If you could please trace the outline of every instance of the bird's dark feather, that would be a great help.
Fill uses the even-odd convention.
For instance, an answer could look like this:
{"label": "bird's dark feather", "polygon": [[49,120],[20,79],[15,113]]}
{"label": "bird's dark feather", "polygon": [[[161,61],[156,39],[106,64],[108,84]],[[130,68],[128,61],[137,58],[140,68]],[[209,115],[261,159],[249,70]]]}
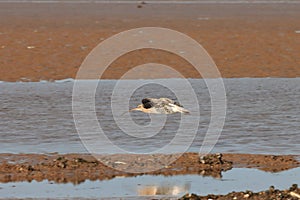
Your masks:
{"label": "bird's dark feather", "polygon": [[146,109],[148,109],[154,106],[149,102],[148,102],[144,104],[143,103],[143,107]]}
{"label": "bird's dark feather", "polygon": [[145,99],[142,99],[142,104],[145,104],[151,102],[151,100],[147,98],[143,98]]}
{"label": "bird's dark feather", "polygon": [[176,102],[174,102],[174,104],[180,107],[183,107],[180,103]]}
{"label": "bird's dark feather", "polygon": [[146,98],[144,99],[142,99],[142,103],[144,108],[147,109],[148,109],[154,106],[154,104],[150,99]]}

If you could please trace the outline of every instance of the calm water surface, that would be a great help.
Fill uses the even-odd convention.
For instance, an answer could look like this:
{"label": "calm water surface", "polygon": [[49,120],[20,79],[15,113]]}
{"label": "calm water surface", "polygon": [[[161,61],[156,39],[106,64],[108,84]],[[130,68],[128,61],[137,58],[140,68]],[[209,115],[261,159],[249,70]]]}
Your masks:
{"label": "calm water surface", "polygon": [[[300,100],[300,78],[244,78],[240,79],[224,79],[227,98],[227,114],[224,128],[218,142],[212,151],[216,152],[256,153],[273,154],[295,154],[300,155]],[[32,83],[0,83],[0,153],[47,153],[51,152],[68,153],[83,153],[87,152],[79,137],[75,127],[72,112],[72,97],[73,81],[62,81],[52,83],[48,82]],[[117,145],[126,150],[142,153],[151,151],[157,148],[161,148],[168,144],[175,136],[181,118],[180,114],[169,115],[164,126],[157,135],[143,139],[134,137],[123,132],[114,120],[111,110],[111,97],[116,81],[112,80],[105,80],[100,82],[96,92],[95,101],[98,120],[106,136]],[[209,124],[211,111],[210,104],[210,96],[204,81],[197,79],[189,79],[198,98],[200,109],[200,122],[194,142],[188,150],[198,152]],[[149,84],[144,80],[123,81],[124,84],[146,83],[143,87],[138,88],[133,94],[129,102],[130,107],[136,106],[143,97],[167,97],[176,99],[173,92],[158,84]],[[146,126],[150,123],[149,114],[135,112],[130,114],[136,124]],[[166,79],[160,81],[165,81],[175,85],[181,82],[177,79]],[[112,148],[105,144],[102,148],[104,152],[114,153]],[[195,101],[189,101],[188,96],[186,108],[193,109]],[[187,144],[178,142],[178,148]],[[179,92],[185,92],[178,87]]]}
{"label": "calm water surface", "polygon": [[[74,185],[70,183],[64,184],[58,184],[45,180],[41,182],[31,181],[33,182],[0,183],[0,196],[4,198],[68,198],[66,199],[75,198],[81,199],[86,198],[100,198],[115,197],[127,199],[176,199],[187,193],[195,193],[200,195],[217,194],[226,194],[232,191],[244,191],[249,190],[257,192],[267,190],[271,184],[277,189],[288,189],[293,183],[300,184],[299,179],[300,168],[290,170],[278,173],[268,173],[255,169],[235,168],[231,170],[223,173],[223,177],[219,179],[215,179],[211,177],[203,177],[199,175],[155,176],[147,175],[127,178],[119,177],[110,180],[102,181],[92,181],[88,180],[78,185]],[[256,179],[260,176],[260,182]]]}

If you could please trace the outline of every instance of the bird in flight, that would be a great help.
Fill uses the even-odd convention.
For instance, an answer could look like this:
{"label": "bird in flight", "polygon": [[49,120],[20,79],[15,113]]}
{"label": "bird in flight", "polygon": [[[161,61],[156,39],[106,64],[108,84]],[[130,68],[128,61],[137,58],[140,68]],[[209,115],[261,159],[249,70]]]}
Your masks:
{"label": "bird in flight", "polygon": [[180,113],[189,114],[190,112],[177,102],[174,101],[168,98],[158,98],[160,99],[152,98],[144,98],[146,99],[142,99],[142,104],[138,105],[137,107],[130,110],[128,111],[141,111],[145,113],[163,114],[167,114]]}

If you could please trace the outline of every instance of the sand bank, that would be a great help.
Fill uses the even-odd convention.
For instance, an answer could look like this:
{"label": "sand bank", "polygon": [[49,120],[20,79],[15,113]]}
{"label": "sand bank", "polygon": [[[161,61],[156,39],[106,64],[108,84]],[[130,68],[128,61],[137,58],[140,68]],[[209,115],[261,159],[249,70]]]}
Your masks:
{"label": "sand bank", "polygon": [[[137,4],[65,3],[46,3],[42,4],[34,3],[1,3],[0,10],[0,80],[7,81],[24,81],[55,80],[75,77],[76,73],[84,59],[94,47],[107,38],[119,32],[138,27],[152,26],[170,28],[184,33],[196,40],[205,48],[215,61],[223,77],[300,77],[300,37],[298,33],[300,21],[300,4],[191,4],[141,4]],[[121,57],[114,62],[101,78],[108,79],[117,79],[134,66],[150,62],[162,63],[173,67],[186,77],[196,78],[201,76],[188,63],[178,56],[165,52],[147,49],[132,52]]]}
{"label": "sand bank", "polygon": [[[157,154],[151,155],[109,155],[99,156],[101,162],[90,155],[84,154],[51,154],[47,155],[41,154],[0,154],[0,182],[29,181],[35,180],[40,181],[47,179],[60,183],[72,182],[77,184],[87,179],[92,180],[102,180],[111,179],[117,176],[134,176],[147,174],[154,175],[164,175],[195,174],[206,176],[221,177],[221,172],[229,170],[235,167],[244,168],[242,167],[255,168],[266,171],[273,172],[277,172],[293,168],[300,166],[300,162],[293,156],[287,155],[278,156],[272,155],[236,154],[214,154],[208,155],[201,159],[197,153],[185,153],[174,162],[170,162],[179,155],[174,154],[166,155]],[[154,170],[157,165],[163,166],[158,170]],[[164,163],[170,163],[165,166]],[[144,172],[140,172],[142,168]],[[136,171],[140,173],[133,173]]]}

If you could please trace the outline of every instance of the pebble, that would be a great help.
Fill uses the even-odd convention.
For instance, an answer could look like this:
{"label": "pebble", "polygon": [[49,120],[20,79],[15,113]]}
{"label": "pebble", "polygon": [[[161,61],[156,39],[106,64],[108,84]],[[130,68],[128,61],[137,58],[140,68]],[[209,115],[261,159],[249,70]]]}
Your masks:
{"label": "pebble", "polygon": [[298,185],[297,184],[293,184],[289,189],[291,191],[293,191],[297,189],[298,187]]}
{"label": "pebble", "polygon": [[275,191],[275,187],[274,186],[270,186],[269,189],[270,192],[274,192]]}
{"label": "pebble", "polygon": [[127,164],[125,162],[119,161],[117,161],[113,163],[117,164]]}
{"label": "pebble", "polygon": [[290,195],[293,197],[300,199],[300,194],[298,194],[294,192],[290,192]]}

